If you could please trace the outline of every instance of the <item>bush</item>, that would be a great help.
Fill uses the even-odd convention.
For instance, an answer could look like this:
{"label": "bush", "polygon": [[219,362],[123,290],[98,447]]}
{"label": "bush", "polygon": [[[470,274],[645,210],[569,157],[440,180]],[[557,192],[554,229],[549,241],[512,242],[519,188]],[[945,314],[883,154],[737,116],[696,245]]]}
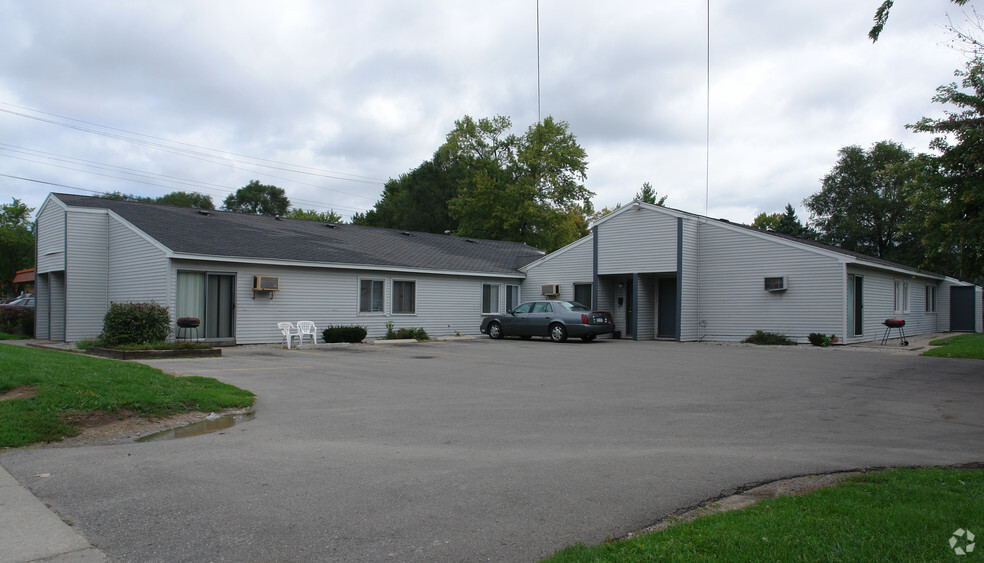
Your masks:
{"label": "bush", "polygon": [[833,334],[829,336],[821,333],[810,333],[808,336],[808,340],[812,345],[822,347],[826,347],[831,344],[838,341],[837,337]]}
{"label": "bush", "polygon": [[168,310],[160,304],[152,303],[112,303],[104,318],[104,324],[103,331],[99,338],[105,345],[112,346],[127,344],[141,344],[164,341],[171,332],[171,320]]}
{"label": "bush", "polygon": [[340,326],[336,327],[330,326],[323,331],[323,338],[326,343],[337,343],[341,342],[354,343],[358,343],[363,341],[367,334],[367,328],[359,326]]}
{"label": "bush", "polygon": [[779,333],[757,330],[754,334],[746,338],[741,342],[759,345],[794,345],[797,343],[783,334]]}
{"label": "bush", "polygon": [[33,337],[34,329],[35,310],[30,307],[22,307],[14,306],[12,307],[0,309],[0,332],[11,334],[20,333]]}
{"label": "bush", "polygon": [[394,329],[394,322],[386,322],[387,330],[386,339],[414,339],[420,341],[424,341],[429,340],[429,337],[422,327],[418,328],[411,327],[396,329]]}

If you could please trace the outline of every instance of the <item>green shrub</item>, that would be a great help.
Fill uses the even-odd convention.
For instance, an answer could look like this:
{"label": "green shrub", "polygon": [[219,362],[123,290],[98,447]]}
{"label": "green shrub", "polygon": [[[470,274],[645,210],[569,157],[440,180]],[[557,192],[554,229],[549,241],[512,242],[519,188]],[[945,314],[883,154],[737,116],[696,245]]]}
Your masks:
{"label": "green shrub", "polygon": [[832,343],[837,342],[837,337],[834,335],[827,335],[820,333],[810,333],[808,336],[808,340],[812,345],[822,347],[827,347]]}
{"label": "green shrub", "polygon": [[34,330],[35,309],[28,307],[12,307],[8,308],[0,309],[0,332],[12,334],[21,333],[26,335],[33,336]]}
{"label": "green shrub", "polygon": [[780,333],[758,330],[741,342],[759,345],[795,345],[796,342],[784,335]]}
{"label": "green shrub", "polygon": [[168,310],[160,304],[152,303],[112,303],[104,318],[103,331],[99,338],[105,345],[112,346],[127,344],[140,344],[164,341],[171,332],[171,320]]}
{"label": "green shrub", "polygon": [[424,341],[429,340],[429,337],[423,328],[407,327],[406,328],[394,329],[394,322],[387,322],[386,324],[387,328],[386,339],[414,339],[420,341]]}
{"label": "green shrub", "polygon": [[363,341],[367,334],[367,328],[359,326],[339,326],[337,327],[329,325],[329,327],[323,331],[323,338],[326,343],[337,343],[341,342],[354,343],[358,343]]}

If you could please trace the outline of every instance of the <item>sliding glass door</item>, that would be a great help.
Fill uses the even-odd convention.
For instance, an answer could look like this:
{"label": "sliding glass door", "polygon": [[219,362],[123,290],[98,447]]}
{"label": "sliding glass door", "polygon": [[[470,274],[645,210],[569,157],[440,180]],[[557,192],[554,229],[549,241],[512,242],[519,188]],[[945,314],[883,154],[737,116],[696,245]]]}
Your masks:
{"label": "sliding glass door", "polygon": [[231,340],[235,338],[235,275],[231,274],[179,271],[177,283],[177,317],[195,317],[202,321],[202,334],[207,340]]}

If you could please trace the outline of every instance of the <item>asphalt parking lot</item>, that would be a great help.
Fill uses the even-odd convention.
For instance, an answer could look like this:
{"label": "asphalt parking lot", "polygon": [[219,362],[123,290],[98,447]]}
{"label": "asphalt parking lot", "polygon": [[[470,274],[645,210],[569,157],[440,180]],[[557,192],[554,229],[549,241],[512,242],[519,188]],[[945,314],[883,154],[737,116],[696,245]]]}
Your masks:
{"label": "asphalt parking lot", "polygon": [[984,460],[984,372],[980,361],[939,359],[852,349],[791,348],[601,340],[590,344],[477,340],[406,345],[283,350],[272,347],[228,348],[221,359],[147,361],[165,371],[214,377],[257,393],[255,418],[218,433],[184,439],[93,447],[13,450],[0,457],[1,464],[114,561],[288,560],[403,561],[533,561],[573,542],[596,542],[642,528],[671,513],[750,484],[796,475],[876,466],[962,463]]}

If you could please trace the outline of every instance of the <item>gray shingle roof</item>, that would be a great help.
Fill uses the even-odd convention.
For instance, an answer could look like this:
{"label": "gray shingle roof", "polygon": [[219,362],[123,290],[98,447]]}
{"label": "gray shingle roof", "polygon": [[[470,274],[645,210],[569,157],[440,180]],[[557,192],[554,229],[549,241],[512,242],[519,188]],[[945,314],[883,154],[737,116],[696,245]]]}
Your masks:
{"label": "gray shingle roof", "polygon": [[194,208],[66,194],[52,194],[68,206],[109,209],[174,252],[194,255],[294,261],[449,271],[516,274],[518,268],[543,256],[543,252],[522,243],[474,239],[438,234],[340,224],[331,227],[322,222],[209,210],[207,215]]}

